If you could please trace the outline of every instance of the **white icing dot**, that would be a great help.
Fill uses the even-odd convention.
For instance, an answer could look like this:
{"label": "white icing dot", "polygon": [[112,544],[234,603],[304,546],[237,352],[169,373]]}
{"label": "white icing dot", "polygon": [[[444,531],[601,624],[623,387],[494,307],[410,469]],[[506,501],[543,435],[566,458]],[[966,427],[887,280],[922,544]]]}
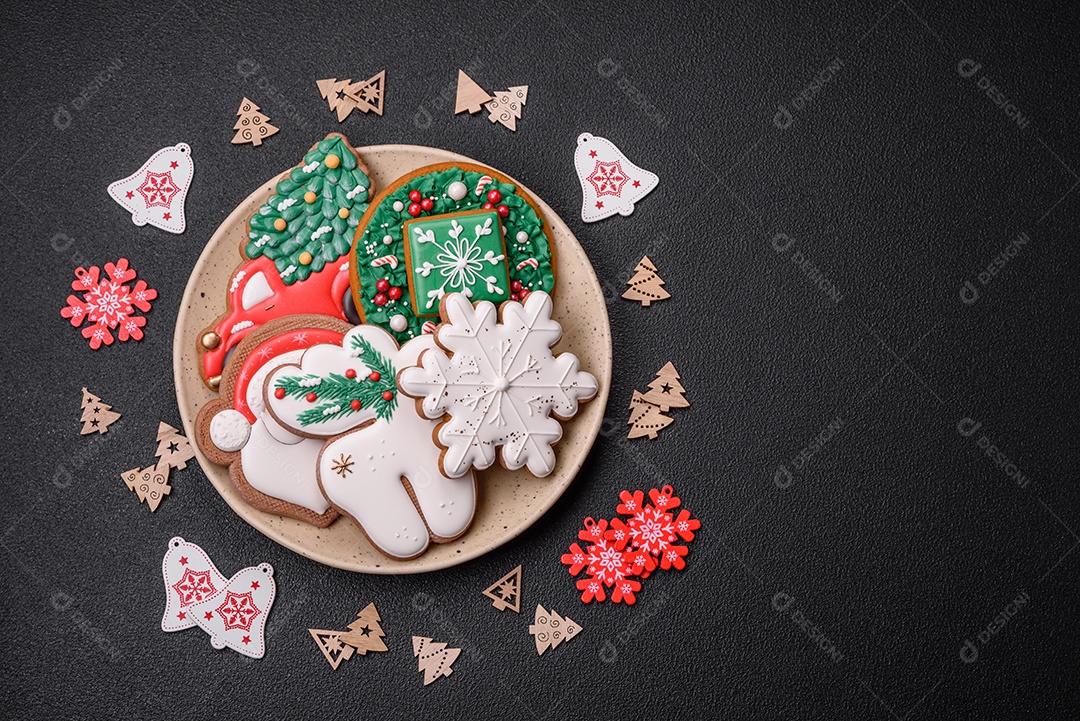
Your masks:
{"label": "white icing dot", "polygon": [[462,200],[465,196],[467,192],[467,187],[463,182],[455,181],[448,186],[447,193],[450,197],[456,201]]}
{"label": "white icing dot", "polygon": [[382,238],[382,242],[386,245],[390,245],[393,241],[393,237],[388,234]]}
{"label": "white icing dot", "polygon": [[404,204],[400,201],[395,201],[393,204],[393,208],[395,212],[401,212],[404,208]]}
{"label": "white icing dot", "polygon": [[396,332],[403,332],[407,326],[407,320],[403,315],[399,314],[392,317],[389,322],[390,328]]}
{"label": "white icing dot", "polygon": [[237,410],[227,409],[215,415],[211,421],[209,430],[212,441],[216,447],[225,452],[234,452],[243,448],[247,443],[250,433],[250,426],[245,416]]}
{"label": "white icing dot", "polygon": [[524,243],[528,242],[529,238],[527,231],[519,231],[516,235],[516,241],[519,243]]}

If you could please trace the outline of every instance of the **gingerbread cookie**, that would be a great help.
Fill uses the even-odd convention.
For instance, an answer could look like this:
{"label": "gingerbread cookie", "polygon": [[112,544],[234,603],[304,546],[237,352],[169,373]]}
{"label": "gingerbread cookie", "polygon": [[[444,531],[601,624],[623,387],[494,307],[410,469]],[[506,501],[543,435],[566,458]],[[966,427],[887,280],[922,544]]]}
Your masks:
{"label": "gingerbread cookie", "polygon": [[521,303],[510,301],[497,308],[487,300],[474,304],[458,292],[444,296],[440,305],[441,324],[434,333],[438,347],[425,352],[415,365],[400,370],[397,383],[403,393],[416,399],[417,410],[429,420],[446,420],[438,425],[436,440],[444,450],[440,457],[440,470],[451,478],[467,473],[471,468],[484,469],[492,466],[499,448],[502,464],[512,471],[526,466],[533,475],[543,478],[553,471],[556,459],[552,446],[563,437],[560,422],[577,414],[579,404],[594,397],[599,387],[594,376],[579,369],[579,360],[569,352],[555,356],[551,350],[562,336],[562,326],[551,318],[552,301],[546,292],[533,292]]}
{"label": "gingerbread cookie", "polygon": [[431,335],[418,337],[399,348],[392,336],[376,326],[358,326],[347,333],[340,343],[313,346],[297,361],[276,366],[265,378],[264,397],[268,411],[278,423],[292,433],[312,439],[327,439],[318,460],[317,477],[320,488],[333,507],[353,519],[377,549],[394,559],[409,559],[422,553],[431,542],[446,542],[463,534],[471,523],[476,503],[475,477],[466,471],[451,479],[439,470],[440,449],[432,439],[437,423],[420,415],[413,401],[399,398],[395,378],[400,369],[415,364],[423,353],[437,350]]}
{"label": "gingerbread cookie", "polygon": [[229,353],[248,332],[274,319],[301,313],[328,315],[359,323],[349,290],[348,253],[355,229],[368,206],[373,191],[367,169],[344,135],[332,132],[305,155],[302,163],[280,177],[269,200],[249,219],[247,238],[240,250],[245,262],[232,274],[225,313],[203,331],[197,342],[202,377],[208,386],[215,390]]}
{"label": "gingerbread cookie", "polygon": [[212,462],[229,467],[231,479],[247,503],[260,510],[294,518],[325,528],[339,516],[319,489],[316,466],[323,443],[294,433],[282,426],[268,413],[263,400],[264,381],[270,371],[283,363],[297,362],[307,349],[322,343],[338,344],[352,326],[341,320],[322,316],[302,315],[272,321],[250,333],[236,348],[225,368],[218,399],[212,400],[200,410],[195,422],[195,439],[201,450]]}
{"label": "gingerbread cookie", "polygon": [[359,223],[349,263],[354,302],[362,321],[388,329],[399,343],[433,330],[439,321],[438,301],[449,292],[460,292],[474,300],[498,302],[523,299],[534,291],[553,292],[555,255],[536,201],[505,176],[486,166],[463,163],[445,163],[423,167],[398,179],[375,198]]}

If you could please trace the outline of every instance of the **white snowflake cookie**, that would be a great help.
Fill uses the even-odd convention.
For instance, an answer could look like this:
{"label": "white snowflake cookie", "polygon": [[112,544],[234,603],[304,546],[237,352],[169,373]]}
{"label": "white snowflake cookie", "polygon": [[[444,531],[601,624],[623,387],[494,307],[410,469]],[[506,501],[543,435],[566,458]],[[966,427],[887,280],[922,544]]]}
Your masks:
{"label": "white snowflake cookie", "polygon": [[556,459],[552,446],[563,437],[560,422],[576,415],[579,403],[594,398],[599,387],[594,376],[579,369],[579,359],[569,352],[555,356],[551,350],[561,338],[562,326],[551,318],[552,300],[544,291],[530,293],[523,303],[505,302],[499,309],[487,300],[473,304],[460,293],[447,294],[440,303],[441,324],[435,333],[438,346],[423,353],[415,366],[405,368],[398,374],[398,386],[404,394],[416,398],[423,415],[432,420],[447,419],[438,426],[437,441],[444,449],[439,469],[450,478],[460,476],[472,469],[490,468],[500,447],[502,464],[512,470],[526,467],[534,476],[545,477],[553,471]]}
{"label": "white snowflake cookie", "polygon": [[379,327],[367,325],[352,328],[339,343],[310,346],[298,361],[273,368],[264,384],[264,402],[273,419],[294,434],[325,441],[318,459],[316,476],[322,493],[334,508],[353,519],[377,549],[394,559],[408,559],[423,553],[431,542],[451,541],[466,531],[472,521],[476,499],[475,477],[470,473],[451,478],[439,471],[440,449],[432,439],[437,423],[419,415],[415,403],[399,397],[395,379],[399,369],[415,364],[423,352],[437,350],[433,337],[425,334],[399,347],[393,337]]}

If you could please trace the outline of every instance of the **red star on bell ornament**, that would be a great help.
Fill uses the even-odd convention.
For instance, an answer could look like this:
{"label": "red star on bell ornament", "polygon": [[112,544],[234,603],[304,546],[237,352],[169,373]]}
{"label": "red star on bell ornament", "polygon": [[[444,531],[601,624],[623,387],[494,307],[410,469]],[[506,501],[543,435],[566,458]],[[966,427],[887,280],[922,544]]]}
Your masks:
{"label": "red star on bell ornament", "polygon": [[242,639],[242,643],[246,645],[250,643],[251,641],[250,636],[245,635]]}
{"label": "red star on bell ornament", "polygon": [[187,556],[183,556],[179,559],[179,563],[186,566],[188,562]]}
{"label": "red star on bell ornament", "polygon": [[252,581],[251,586],[252,589],[258,589],[259,587],[259,582],[257,581]]}
{"label": "red star on bell ornament", "polygon": [[175,161],[170,161],[170,168],[174,169],[178,168],[178,162],[174,160]]}
{"label": "red star on bell ornament", "polygon": [[171,218],[171,214],[167,212],[163,214],[163,219],[166,220],[170,220]]}

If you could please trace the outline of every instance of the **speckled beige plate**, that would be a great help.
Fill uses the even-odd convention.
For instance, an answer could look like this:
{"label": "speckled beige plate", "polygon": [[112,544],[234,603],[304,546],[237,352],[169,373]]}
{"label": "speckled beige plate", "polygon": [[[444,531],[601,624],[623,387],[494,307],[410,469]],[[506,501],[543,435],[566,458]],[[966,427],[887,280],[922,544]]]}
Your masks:
{"label": "speckled beige plate", "polygon": [[[393,561],[375,550],[354,524],[344,516],[322,530],[295,520],[264,513],[247,505],[232,484],[226,468],[212,464],[196,449],[198,461],[216,489],[240,518],[280,544],[318,562],[346,570],[379,574],[416,573],[446,568],[480,556],[517,536],[541,517],[573,481],[598,434],[610,386],[612,371],[612,340],[601,287],[586,254],[569,229],[547,204],[537,198],[555,247],[557,282],[554,298],[555,318],[563,324],[564,337],[555,350],[574,352],[584,368],[596,376],[601,386],[597,397],[582,406],[579,415],[564,425],[564,436],[556,447],[558,461],[553,475],[539,480],[524,471],[509,471],[498,466],[477,473],[479,494],[477,511],[470,529],[454,542],[433,545],[420,557],[407,561]],[[174,371],[178,403],[187,437],[193,438],[193,422],[200,407],[216,395],[203,385],[198,372],[196,336],[224,310],[227,283],[241,260],[238,250],[246,232],[246,219],[271,195],[276,176],[243,201],[224,221],[205,246],[188,282],[180,308],[174,339]],[[407,172],[429,164],[448,162],[479,162],[444,150],[409,145],[387,145],[358,148],[378,191]],[[568,307],[576,310],[573,316],[567,314]],[[199,492],[195,487],[182,492]]]}

